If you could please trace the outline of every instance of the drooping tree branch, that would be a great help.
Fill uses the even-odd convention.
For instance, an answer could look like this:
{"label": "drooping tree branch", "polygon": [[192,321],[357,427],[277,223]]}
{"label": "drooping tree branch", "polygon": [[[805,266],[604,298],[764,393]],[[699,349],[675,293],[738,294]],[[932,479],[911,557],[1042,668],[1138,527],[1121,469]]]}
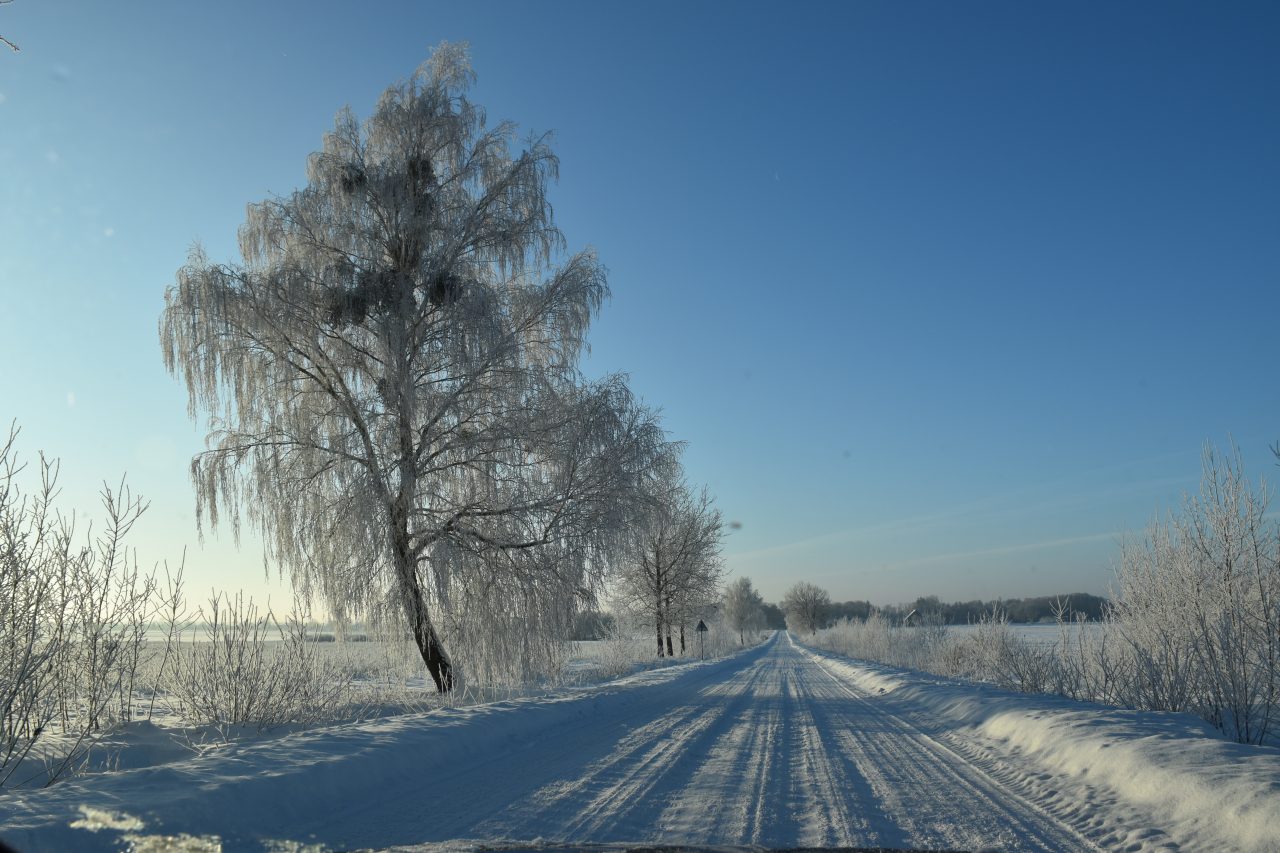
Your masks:
{"label": "drooping tree branch", "polygon": [[323,596],[335,612],[378,614],[395,600],[441,690],[454,686],[457,669],[446,648],[478,679],[515,680],[542,665],[585,594],[593,596],[623,548],[640,482],[670,448],[655,414],[634,399],[621,376],[588,382],[576,369],[589,326],[608,293],[604,269],[589,249],[554,264],[565,246],[545,194],[559,167],[544,135],[514,154],[514,125],[486,128],[483,111],[466,98],[472,75],[464,49],[443,44],[412,78],[388,89],[367,122],[344,109],[308,164],[306,188],[250,206],[240,233],[241,263],[215,265],[197,247],[167,293],[160,334],[167,368],[186,379],[191,412],[211,418],[209,449],[192,464],[199,513],[212,525],[244,518],[261,530],[270,555],[303,591]]}

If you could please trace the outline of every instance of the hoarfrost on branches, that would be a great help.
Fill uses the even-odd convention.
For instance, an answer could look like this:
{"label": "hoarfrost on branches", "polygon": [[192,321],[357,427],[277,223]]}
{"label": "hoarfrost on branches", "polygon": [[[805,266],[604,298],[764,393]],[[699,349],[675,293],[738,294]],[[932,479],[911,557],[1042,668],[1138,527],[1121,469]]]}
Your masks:
{"label": "hoarfrost on branches", "polygon": [[615,597],[621,608],[648,623],[655,632],[658,657],[675,655],[673,633],[678,635],[681,654],[686,650],[686,631],[699,616],[708,615],[719,597],[723,569],[719,552],[724,524],[706,489],[696,492],[680,477],[679,462],[672,459],[647,480],[644,513],[632,532],[628,559],[622,565]]}
{"label": "hoarfrost on branches", "polygon": [[249,522],[262,531],[268,553],[306,596],[324,600],[339,620],[359,614],[403,618],[439,690],[453,690],[461,670],[485,681],[521,681],[553,665],[578,603],[591,601],[620,547],[637,481],[666,444],[655,415],[634,400],[621,376],[587,382],[576,369],[590,322],[607,296],[606,272],[590,249],[556,263],[565,247],[545,193],[559,166],[545,136],[531,137],[517,153],[514,125],[487,126],[484,111],[466,97],[473,76],[464,47],[445,44],[409,79],[389,88],[365,123],[344,109],[308,164],[306,188],[252,205],[240,232],[241,264],[215,264],[196,247],[167,293],[160,331],[166,367],[186,379],[191,414],[210,417],[209,449],[192,461],[200,523]]}
{"label": "hoarfrost on branches", "polygon": [[1182,514],[1151,524],[1144,538],[1126,540],[1117,574],[1117,591],[1109,618],[1122,638],[1132,672],[1125,681],[1129,689],[1128,701],[1142,708],[1195,711],[1240,743],[1265,743],[1280,719],[1280,527],[1268,513],[1270,495],[1265,482],[1252,489],[1237,450],[1225,456],[1206,448],[1200,494],[1187,498]]}
{"label": "hoarfrost on branches", "polygon": [[788,628],[795,631],[813,634],[820,628],[825,627],[827,609],[830,604],[830,597],[827,591],[811,583],[801,581],[792,586],[785,595],[781,607],[786,616]]}
{"label": "hoarfrost on branches", "polygon": [[[77,533],[76,515],[58,510],[60,464],[41,455],[30,474],[35,488],[23,484],[25,467],[15,448],[19,432],[16,423],[0,442],[0,608],[0,788],[42,777],[47,785],[76,772],[85,763],[90,747],[101,733],[136,717],[136,687],[148,621],[165,599],[157,590],[155,576],[139,570],[136,554],[126,543],[133,526],[146,510],[147,503],[133,495],[123,481],[117,489],[104,486],[101,496],[105,519],[97,532]],[[31,764],[43,764],[43,770],[32,773]]]}
{"label": "hoarfrost on branches", "polygon": [[726,585],[722,605],[722,613],[729,628],[739,634],[740,645],[745,643],[745,632],[756,631],[764,628],[764,603],[762,597],[754,588],[749,578],[740,577]]}

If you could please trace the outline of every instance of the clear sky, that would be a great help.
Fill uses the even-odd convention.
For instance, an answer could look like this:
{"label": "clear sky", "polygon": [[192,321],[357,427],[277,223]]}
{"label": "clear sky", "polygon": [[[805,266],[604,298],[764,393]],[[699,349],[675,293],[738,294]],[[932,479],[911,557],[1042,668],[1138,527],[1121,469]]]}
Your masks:
{"label": "clear sky", "polygon": [[366,115],[384,86],[408,74],[440,40],[471,42],[478,103],[532,131],[554,130],[563,175],[551,198],[571,249],[593,244],[611,271],[613,297],[593,331],[589,373],[623,370],[688,447],[686,468],[742,527],[727,539],[728,565],[776,600],[794,579],[814,580],[838,598],[890,603],[935,593],[946,599],[1106,591],[1120,538],[1197,487],[1201,445],[1236,440],[1252,473],[1277,472],[1267,446],[1280,438],[1280,109],[1280,6],[1273,3],[1070,2],[582,3],[71,2],[22,0],[0,7],[0,32],[23,50],[0,54],[0,417],[23,426],[22,449],[62,457],[66,503],[90,513],[96,488],[123,475],[154,504],[135,538],[143,564],[187,556],[192,589],[237,588],[287,601],[286,586],[264,579],[259,549],[221,536],[198,545],[186,463],[203,438],[187,417],[185,390],[162,370],[156,327],[165,289],[196,239],[217,259],[232,261],[245,203],[301,186],[305,159],[345,103]]}

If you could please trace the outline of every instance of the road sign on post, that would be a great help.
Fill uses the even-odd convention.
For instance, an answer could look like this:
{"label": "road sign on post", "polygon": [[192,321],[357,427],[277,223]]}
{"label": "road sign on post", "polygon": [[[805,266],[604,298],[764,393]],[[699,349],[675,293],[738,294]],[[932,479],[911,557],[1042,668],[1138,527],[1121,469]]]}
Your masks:
{"label": "road sign on post", "polygon": [[704,644],[705,633],[709,630],[704,621],[700,619],[696,627],[696,631],[699,633],[700,649],[700,659],[705,659],[705,642]]}

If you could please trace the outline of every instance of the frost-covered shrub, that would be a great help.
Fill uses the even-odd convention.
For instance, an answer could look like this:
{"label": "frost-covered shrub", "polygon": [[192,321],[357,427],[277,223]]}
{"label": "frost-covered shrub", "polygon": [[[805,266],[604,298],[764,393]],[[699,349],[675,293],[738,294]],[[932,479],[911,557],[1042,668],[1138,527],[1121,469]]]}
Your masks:
{"label": "frost-covered shrub", "polygon": [[[652,629],[641,618],[623,616],[616,621],[614,628],[600,645],[598,670],[602,676],[611,677],[627,673],[640,665],[654,662]],[[673,646],[676,656],[667,660],[681,662],[720,658],[759,643],[766,632],[760,631],[743,631],[741,635],[724,620],[705,616],[701,619],[707,627],[707,632],[697,632],[695,622],[683,630],[683,648],[679,642],[680,630],[676,630],[677,643]]]}
{"label": "frost-covered shrub", "polygon": [[933,620],[921,625],[907,626],[896,624],[879,613],[872,613],[866,620],[843,619],[829,628],[818,631],[813,640],[815,645],[852,657],[881,662],[896,666],[936,672],[951,657],[943,651],[952,640],[945,626]]}
{"label": "frost-covered shrub", "polygon": [[1225,459],[1206,449],[1200,495],[1187,497],[1182,515],[1152,524],[1143,540],[1126,542],[1117,574],[1117,594],[1108,622],[1123,644],[1125,676],[1114,688],[1120,701],[1142,708],[1194,711],[1240,742],[1262,743],[1275,733],[1280,714],[1280,526],[1267,515],[1269,492],[1264,482],[1255,491],[1245,477],[1238,452]]}
{"label": "frost-covered shrub", "polygon": [[116,491],[104,490],[101,497],[106,519],[102,534],[69,556],[66,564],[67,600],[63,615],[62,641],[55,666],[60,721],[65,730],[80,725],[92,732],[134,719],[134,686],[146,644],[145,627],[154,610],[157,589],[153,575],[141,573],[135,556],[125,546],[127,534],[146,508],[122,483]]}
{"label": "frost-covered shrub", "polygon": [[723,619],[707,618],[703,620],[708,630],[699,637],[699,633],[691,627],[685,653],[687,657],[695,658],[704,657],[708,659],[721,657],[742,649],[744,645],[753,645],[759,642],[762,635],[761,630],[747,630],[742,633],[740,642],[740,634]]}
{"label": "frost-covered shrub", "polygon": [[1124,691],[1129,679],[1130,663],[1113,622],[1088,622],[1082,614],[1073,614],[1060,607],[1057,616],[1059,635],[1053,647],[1053,657],[1057,664],[1057,687],[1052,691],[1071,698],[1120,705],[1125,704]]}
{"label": "frost-covered shrub", "polygon": [[938,620],[927,617],[921,625],[901,625],[877,612],[865,619],[846,619],[817,633],[813,644],[847,656],[952,677],[959,677],[991,683],[1012,691],[1071,694],[1072,673],[1064,663],[1064,655],[1073,653],[1079,630],[1072,630],[1069,614],[1064,609],[1060,612],[1061,638],[1055,646],[1047,647],[1019,637],[1004,612],[996,611],[987,614],[966,633],[953,632]]}
{"label": "frost-covered shrub", "polygon": [[289,724],[307,724],[341,718],[347,711],[351,678],[331,652],[308,641],[304,614],[281,623],[269,611],[263,612],[241,596],[214,595],[199,615],[203,625],[200,641],[194,636],[177,649],[165,684],[175,703],[174,710],[190,723],[214,726],[225,731],[234,727],[249,727],[261,731]]}
{"label": "frost-covered shrub", "polygon": [[653,642],[639,619],[626,613],[615,617],[604,632],[605,636],[597,645],[596,666],[598,674],[605,678],[617,677],[628,673],[634,669],[638,663],[653,657]]}
{"label": "frost-covered shrub", "polygon": [[1058,692],[1062,682],[1058,658],[1053,649],[1034,644],[1016,636],[1008,621],[1007,614],[995,611],[985,615],[959,644],[958,658],[965,670],[963,674],[1009,689],[1024,692]]}
{"label": "frost-covered shrub", "polygon": [[6,781],[13,768],[35,744],[55,714],[52,664],[61,647],[66,592],[65,573],[71,535],[52,508],[56,467],[40,459],[41,488],[33,495],[23,495],[16,480],[21,468],[12,451],[17,432],[13,430],[0,451],[0,649],[0,784]]}
{"label": "frost-covered shrub", "polygon": [[[20,478],[25,467],[16,456],[16,426],[0,447],[0,786],[9,782],[15,770],[38,751],[45,781],[52,782],[74,770],[96,734],[134,717],[134,683],[145,652],[144,627],[156,603],[154,578],[141,572],[125,543],[130,530],[147,506],[124,486],[101,492],[106,521],[98,535],[78,536],[74,519],[56,509],[58,463],[39,456],[35,489],[26,492]],[[57,734],[56,743],[36,751],[37,744]]]}

